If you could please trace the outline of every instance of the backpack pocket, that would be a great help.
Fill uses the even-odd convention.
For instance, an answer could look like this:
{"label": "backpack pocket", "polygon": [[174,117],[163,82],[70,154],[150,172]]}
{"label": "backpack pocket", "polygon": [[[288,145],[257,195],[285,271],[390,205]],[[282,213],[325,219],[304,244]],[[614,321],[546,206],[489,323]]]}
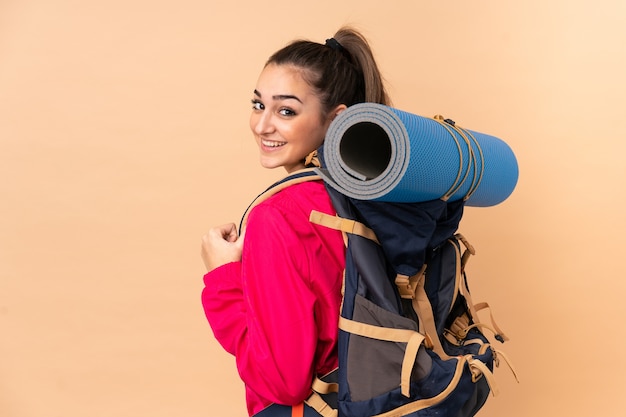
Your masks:
{"label": "backpack pocket", "polygon": [[[400,342],[392,340],[383,340],[351,333],[348,348],[348,362],[346,366],[348,389],[352,401],[361,401],[375,397],[398,388],[402,382],[402,376],[408,342]],[[353,322],[362,323],[380,328],[382,333],[387,329],[392,333],[399,329],[417,333],[417,324],[412,320],[385,310],[360,295],[356,295],[353,313]],[[432,359],[420,343],[412,368],[409,372],[411,381],[420,380],[430,373],[432,366]]]}

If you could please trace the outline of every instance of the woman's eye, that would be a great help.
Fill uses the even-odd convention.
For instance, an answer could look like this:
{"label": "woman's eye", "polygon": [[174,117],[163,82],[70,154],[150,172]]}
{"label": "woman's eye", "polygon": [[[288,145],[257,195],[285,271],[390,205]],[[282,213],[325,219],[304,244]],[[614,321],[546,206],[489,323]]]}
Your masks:
{"label": "woman's eye", "polygon": [[260,101],[256,100],[252,100],[252,109],[255,110],[263,110],[264,108],[264,106]]}
{"label": "woman's eye", "polygon": [[283,108],[279,110],[279,113],[283,116],[292,116],[296,115],[295,111],[292,110],[288,108]]}

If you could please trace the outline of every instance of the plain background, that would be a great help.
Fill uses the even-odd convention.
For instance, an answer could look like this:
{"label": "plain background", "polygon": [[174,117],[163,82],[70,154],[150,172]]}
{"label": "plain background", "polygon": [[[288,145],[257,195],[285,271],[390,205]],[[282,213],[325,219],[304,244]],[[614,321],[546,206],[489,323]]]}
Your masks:
{"label": "plain background", "polygon": [[480,416],[622,416],[626,377],[623,318],[626,314],[624,264],[625,141],[626,3],[621,0],[483,1],[358,0],[301,2],[113,0],[0,0],[0,417],[167,416],[245,416],[243,390],[232,359],[214,340],[200,305],[203,269],[199,256],[200,237],[210,226],[237,220],[250,200],[282,172],[261,169],[248,126],[251,94],[266,57],[292,39],[303,37],[322,42],[344,23],[355,25],[369,37],[397,108],[427,117],[442,114],[467,128],[501,137],[515,150],[520,166],[520,181],[512,196],[497,207],[467,209],[461,229],[478,250],[468,267],[475,301],[488,300],[511,341],[501,347],[517,367],[521,381],[518,385],[504,366],[495,371],[501,394],[489,400]]}

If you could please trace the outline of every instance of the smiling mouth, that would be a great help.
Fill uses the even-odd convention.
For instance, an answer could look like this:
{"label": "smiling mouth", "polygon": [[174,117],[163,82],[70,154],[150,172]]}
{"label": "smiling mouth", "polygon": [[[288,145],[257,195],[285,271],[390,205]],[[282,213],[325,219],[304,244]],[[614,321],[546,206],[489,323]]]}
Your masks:
{"label": "smiling mouth", "polygon": [[277,148],[285,145],[287,143],[285,142],[280,142],[274,141],[262,140],[261,142],[263,146],[270,148]]}

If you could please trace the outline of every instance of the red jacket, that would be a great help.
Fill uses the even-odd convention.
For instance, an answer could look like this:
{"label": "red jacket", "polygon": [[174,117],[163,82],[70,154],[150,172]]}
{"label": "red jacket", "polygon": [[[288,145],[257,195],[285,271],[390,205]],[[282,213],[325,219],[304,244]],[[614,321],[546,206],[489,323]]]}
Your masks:
{"label": "red jacket", "polygon": [[290,405],[298,404],[308,397],[313,377],[327,373],[337,366],[337,337],[343,272],[345,264],[345,248],[341,233],[309,222],[309,213],[314,209],[334,216],[335,212],[322,182],[311,181],[288,187],[252,209],[249,215],[241,261],[226,264],[206,274],[204,278],[205,287],[202,293],[204,311],[216,338],[225,350],[235,355],[238,371],[245,384],[248,412],[252,415],[273,402]]}

